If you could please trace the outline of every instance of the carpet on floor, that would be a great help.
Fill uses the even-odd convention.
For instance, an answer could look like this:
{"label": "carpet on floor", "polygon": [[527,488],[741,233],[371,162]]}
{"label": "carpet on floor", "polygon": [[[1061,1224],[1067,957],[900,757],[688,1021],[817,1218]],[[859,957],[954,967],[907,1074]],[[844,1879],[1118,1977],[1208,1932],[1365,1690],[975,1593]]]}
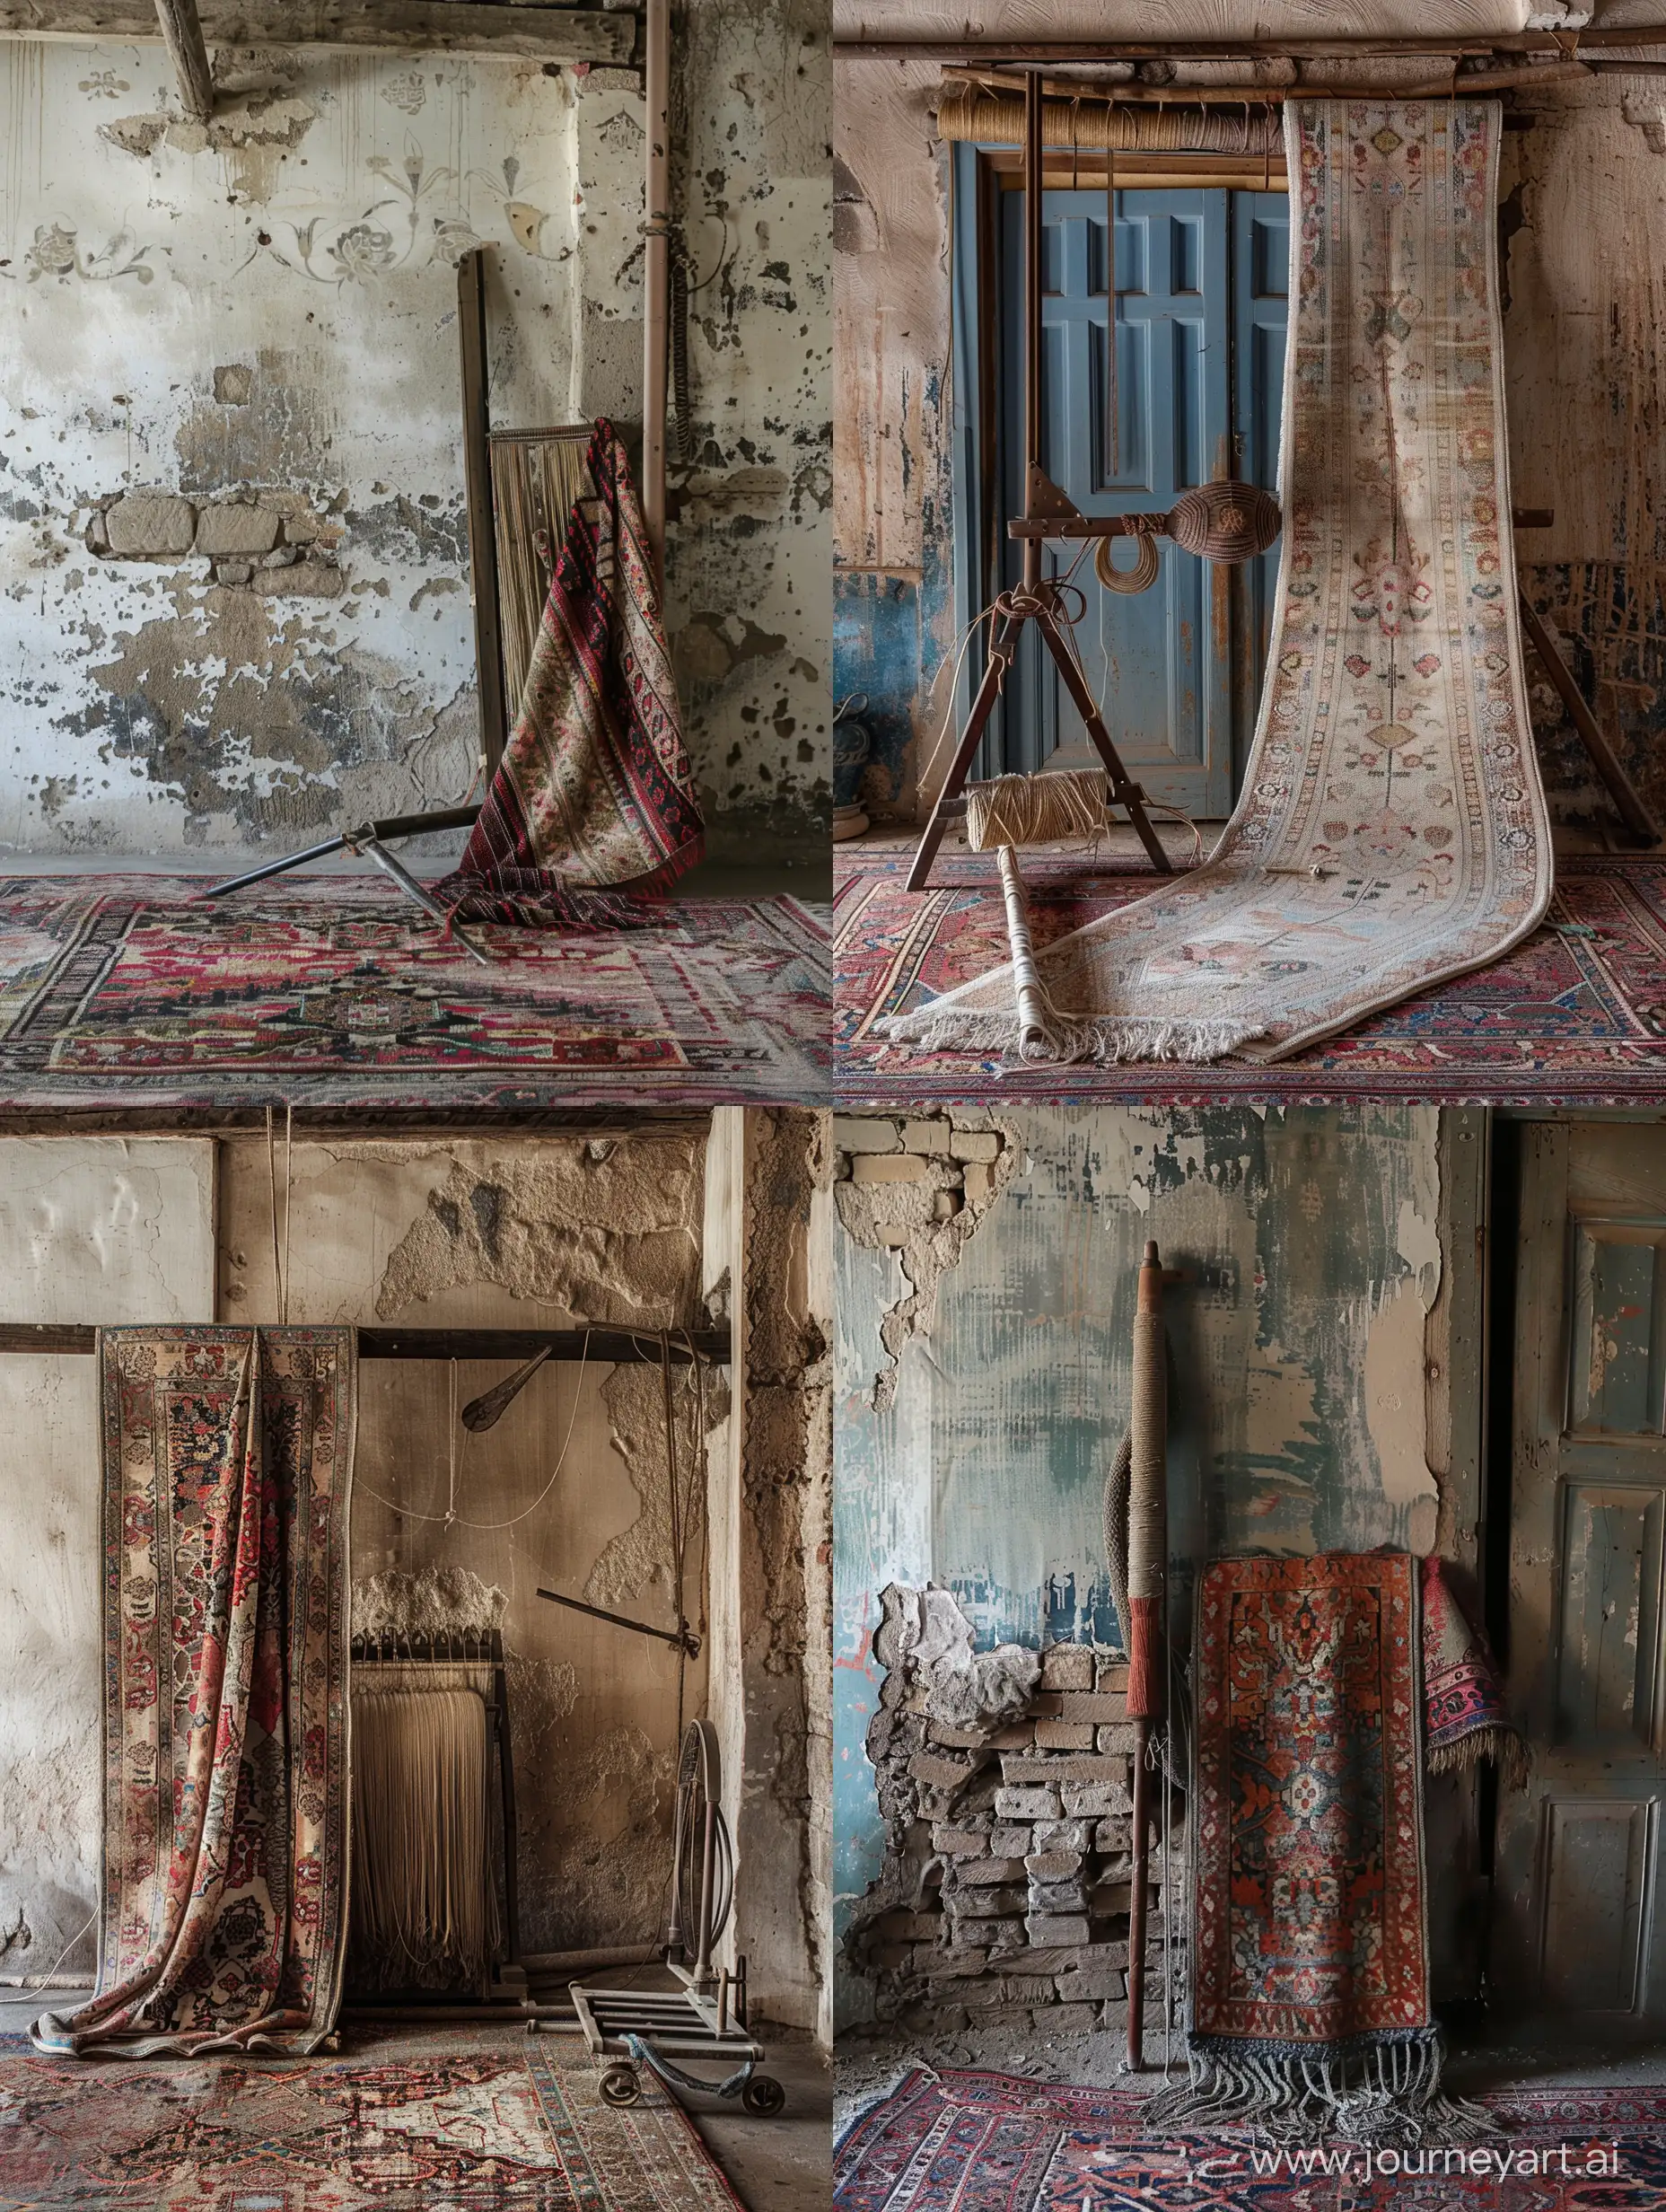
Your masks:
{"label": "carpet on floor", "polygon": [[1484,2099],[1500,2130],[1490,2141],[1387,2153],[1335,2141],[1289,2146],[1258,2145],[1242,2130],[1178,2136],[1145,2126],[1139,2094],[1048,2085],[995,2072],[917,2070],[856,2121],[841,2140],[834,2159],[834,2212],[1653,2212],[1666,2200],[1666,2088],[1520,2090]]}
{"label": "carpet on floor", "polygon": [[825,1087],[829,994],[826,927],[815,908],[789,899],[671,902],[662,925],[609,934],[474,926],[495,960],[486,969],[381,883],[339,879],[258,889],[211,904],[189,877],[0,877],[0,1102],[13,1107],[148,1105],[219,1107],[267,1104],[516,1110],[625,1101],[670,1105],[811,1100]]}
{"label": "carpet on floor", "polygon": [[[881,1017],[951,988],[1004,958],[1005,931],[994,856],[952,855],[934,870],[938,888],[909,894],[907,852],[842,861],[835,911],[837,1093],[842,1103],[885,1105],[939,1097],[1135,1099],[1179,1104],[1235,1097],[1326,1102],[1354,1097],[1404,1096],[1430,1101],[1620,1105],[1654,1102],[1666,1086],[1666,860],[1649,856],[1573,856],[1558,858],[1556,889],[1546,925],[1498,962],[1424,993],[1292,1059],[1258,1068],[1238,1063],[1005,1068],[1000,1054],[906,1055],[890,1049],[875,1027]],[[1095,873],[1081,856],[1026,856],[1035,939],[1048,942],[1141,895],[1153,880],[1149,872]]]}
{"label": "carpet on floor", "polygon": [[0,2212],[734,2212],[739,2202],[685,2114],[656,2085],[633,2108],[613,2109],[599,2097],[596,2071],[575,2038],[456,2030],[373,2044],[348,2058],[260,2063],[242,2058],[140,2061],[44,2058],[11,2041],[0,2044]]}

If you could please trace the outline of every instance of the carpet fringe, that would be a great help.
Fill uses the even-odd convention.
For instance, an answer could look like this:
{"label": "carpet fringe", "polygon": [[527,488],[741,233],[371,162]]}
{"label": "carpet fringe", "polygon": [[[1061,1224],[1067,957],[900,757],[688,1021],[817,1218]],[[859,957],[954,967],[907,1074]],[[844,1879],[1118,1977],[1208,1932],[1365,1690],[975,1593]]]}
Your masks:
{"label": "carpet fringe", "polygon": [[1430,1774],[1463,1772],[1486,1760],[1494,1762],[1505,1786],[1519,1790],[1527,1788],[1532,1762],[1527,1743],[1513,1727],[1500,1725],[1472,1731],[1454,1743],[1428,1751],[1425,1764]]}
{"label": "carpet fringe", "polygon": [[921,1054],[945,1051],[999,1052],[1013,1066],[1086,1062],[1106,1065],[1140,1061],[1201,1064],[1219,1059],[1267,1033],[1261,1025],[1228,1019],[1187,1022],[1166,1019],[1060,1016],[1044,1024],[1020,1024],[1013,1014],[928,1005],[913,1013],[893,1016],[875,1024],[877,1032]]}
{"label": "carpet fringe", "polygon": [[1310,2141],[1327,2134],[1362,2144],[1458,2144],[1491,2138],[1499,2132],[1497,2121],[1483,2109],[1442,2092],[1443,2045],[1438,2027],[1360,2039],[1349,2044],[1319,2046],[1216,2037],[1188,2039],[1188,2081],[1156,2093],[1142,2109],[1142,2123],[1182,2132],[1224,2124],[1244,2125],[1276,2141]]}

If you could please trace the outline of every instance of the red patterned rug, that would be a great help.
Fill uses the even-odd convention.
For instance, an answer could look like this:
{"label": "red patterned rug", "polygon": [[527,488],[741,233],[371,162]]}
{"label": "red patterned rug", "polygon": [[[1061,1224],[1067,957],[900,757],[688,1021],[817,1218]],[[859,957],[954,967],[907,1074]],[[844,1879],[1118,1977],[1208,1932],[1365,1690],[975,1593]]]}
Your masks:
{"label": "red patterned rug", "polygon": [[104,1330],[99,1342],[104,1549],[104,1825],[99,1987],[91,2002],[64,2018],[47,2012],[34,2031],[39,2046],[66,2054],[120,2042],[136,2055],[235,2050],[309,2054],[333,2031],[339,2001],[347,1909],[347,1548],[356,1405],[353,1332],[341,1328],[152,1325]]}
{"label": "red patterned rug", "polygon": [[628,1101],[672,1106],[815,1100],[826,1087],[829,996],[826,930],[817,909],[790,900],[672,902],[662,926],[602,935],[475,925],[496,960],[483,969],[382,883],[344,878],[258,888],[221,904],[201,900],[199,879],[122,876],[0,878],[0,1103],[13,1107],[339,1105],[516,1110]]}
{"label": "red patterned rug", "polygon": [[0,2041],[0,2212],[735,2212],[738,2201],[684,2113],[656,2085],[627,2110],[604,2104],[578,2038],[452,2030],[377,2041],[343,2059],[260,2064],[243,2059],[81,2062],[38,2056]]}
{"label": "red patterned rug", "polygon": [[1134,2093],[1047,2085],[989,2072],[918,2070],[861,2118],[845,2136],[835,2155],[835,2212],[1652,2212],[1666,2202],[1666,2089],[1514,2091],[1485,2100],[1500,2132],[1490,2142],[1386,2152],[1344,2142],[1288,2146],[1257,2146],[1232,2131],[1179,2137],[1144,2121],[1144,2098]]}
{"label": "red patterned rug", "polygon": [[[1053,1066],[1004,1073],[998,1058],[961,1053],[909,1057],[886,1047],[874,1024],[1004,962],[1010,956],[993,856],[951,855],[938,862],[931,891],[910,895],[904,887],[910,853],[837,856],[835,1028],[840,1102],[885,1106],[932,1098],[1066,1098],[1194,1102],[1240,1096],[1319,1102],[1363,1096],[1402,1096],[1444,1102],[1634,1104],[1654,1102],[1666,1085],[1666,858],[1575,855],[1558,859],[1556,890],[1547,925],[1498,963],[1410,999],[1299,1058],[1267,1067],[1241,1064]],[[1024,869],[1038,947],[1141,895],[1154,880],[1150,873],[1092,873],[1079,859],[1025,855]]]}

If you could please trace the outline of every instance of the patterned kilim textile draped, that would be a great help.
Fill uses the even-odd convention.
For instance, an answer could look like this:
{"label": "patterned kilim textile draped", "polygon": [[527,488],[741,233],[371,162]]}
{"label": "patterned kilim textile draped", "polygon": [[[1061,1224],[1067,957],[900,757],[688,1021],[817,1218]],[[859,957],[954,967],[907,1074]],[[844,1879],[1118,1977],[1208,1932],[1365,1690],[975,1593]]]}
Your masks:
{"label": "patterned kilim textile draped", "polygon": [[1422,1647],[1425,1709],[1425,1762],[1431,1774],[1462,1769],[1486,1759],[1495,1761],[1505,1779],[1519,1787],[1525,1785],[1529,1763],[1528,1744],[1509,1719],[1501,1681],[1486,1637],[1469,1620],[1439,1558],[1430,1556],[1422,1562]]}
{"label": "patterned kilim textile draped", "polygon": [[1449,2140],[1475,2129],[1475,2118],[1440,2098],[1441,2044],[1429,2004],[1423,1820],[1417,1562],[1404,1553],[1215,1561],[1199,1582],[1196,1645],[1189,2087],[1152,2107],[1168,2123],[1244,2117],[1295,2136],[1324,2129],[1363,2139],[1418,2134],[1437,2125]]}
{"label": "patterned kilim textile draped", "polygon": [[[1494,221],[1500,111],[1487,101],[1290,102],[1285,109],[1290,174],[1300,180],[1300,219],[1292,224],[1293,311],[1285,392],[1281,567],[1259,723],[1239,807],[1206,865],[1047,947],[1037,961],[1054,1016],[1023,1048],[1039,1059],[1280,1059],[1429,985],[1494,961],[1537,926],[1552,890],[1550,839],[1521,677],[1502,384]],[[1005,966],[881,1025],[891,1039],[936,1050],[1016,1050],[1013,971]]]}
{"label": "patterned kilim textile draped", "polygon": [[178,1327],[109,1330],[100,1344],[104,1540],[105,1835],[99,1982],[92,2000],[66,2019],[45,2014],[33,2038],[40,2050],[79,2052],[114,2043],[136,2054],[241,2050],[309,2053],[332,2029],[339,1996],[347,1873],[348,1519],[355,1402],[352,1332],[342,1329]]}
{"label": "patterned kilim textile draped", "polygon": [[622,443],[609,423],[598,419],[584,465],[591,493],[573,506],[512,735],[456,873],[435,891],[463,917],[607,928],[652,917],[652,903],[633,894],[662,892],[702,856],[704,839],[648,544]]}

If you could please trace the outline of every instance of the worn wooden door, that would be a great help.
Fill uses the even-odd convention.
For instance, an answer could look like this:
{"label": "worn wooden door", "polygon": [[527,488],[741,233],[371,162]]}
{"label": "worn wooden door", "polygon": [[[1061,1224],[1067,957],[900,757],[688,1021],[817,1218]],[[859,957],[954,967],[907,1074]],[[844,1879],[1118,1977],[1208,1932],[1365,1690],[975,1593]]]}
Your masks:
{"label": "worn wooden door", "polygon": [[1528,1793],[1501,1792],[1492,1975],[1501,1989],[1544,2010],[1618,2023],[1666,2021],[1666,1900],[1660,1893],[1662,1805],[1666,1803],[1666,1708],[1662,1700],[1662,1587],[1666,1539],[1666,1128],[1536,1127],[1525,1133],[1517,1269],[1512,1466],[1509,1676],[1513,1706],[1531,1734],[1535,1768]]}
{"label": "worn wooden door", "polygon": [[[1227,470],[1231,413],[1228,195],[1224,190],[1119,191],[1117,195],[1117,447],[1112,455],[1108,436],[1108,221],[1104,190],[1048,190],[1043,203],[1043,469],[1084,514],[1168,508],[1184,489]],[[1086,605],[1075,635],[1089,682],[1124,761],[1154,796],[1203,816],[1229,812],[1232,785],[1229,590],[1226,575],[1162,543],[1159,581],[1140,595],[1116,594],[1097,582],[1091,549],[1074,572]],[[1091,765],[1097,757],[1051,663],[1031,633],[1022,646],[1005,721],[1007,768]],[[1002,193],[1004,315],[1002,319],[1003,496],[1006,514],[1022,513],[1023,455],[1023,193]],[[1019,581],[1022,549],[1004,541],[1005,584]],[[1078,549],[1048,547],[1043,557],[1061,575]]]}

